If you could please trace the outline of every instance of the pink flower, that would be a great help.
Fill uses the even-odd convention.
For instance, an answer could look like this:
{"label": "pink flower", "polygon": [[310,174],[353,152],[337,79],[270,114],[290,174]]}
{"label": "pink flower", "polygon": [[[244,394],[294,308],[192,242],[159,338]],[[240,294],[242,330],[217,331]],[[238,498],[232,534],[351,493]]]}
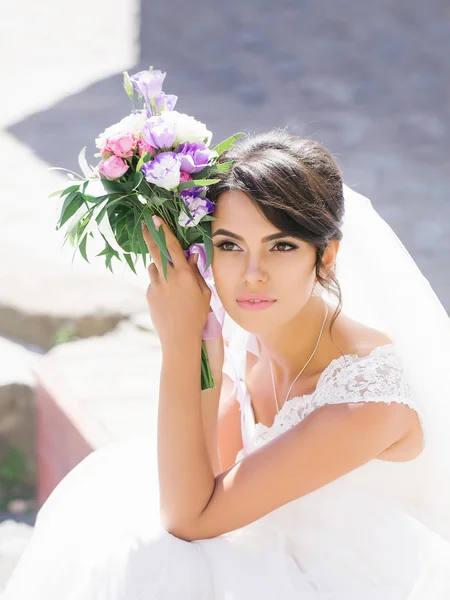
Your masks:
{"label": "pink flower", "polygon": [[112,156],[107,159],[102,161],[98,165],[98,171],[106,178],[111,180],[120,178],[129,168],[129,164],[121,158],[117,156]]}
{"label": "pink flower", "polygon": [[190,180],[192,180],[192,176],[188,173],[182,172],[180,174],[180,183],[182,183],[186,182]]}
{"label": "pink flower", "polygon": [[137,142],[136,136],[130,133],[124,133],[120,134],[117,134],[111,137],[107,138],[105,146],[103,152],[109,152],[119,157],[123,158],[127,158],[132,156]]}
{"label": "pink flower", "polygon": [[149,144],[143,139],[139,139],[137,143],[138,151],[140,156],[141,156],[146,152],[150,153],[152,157],[153,156],[154,156],[155,151],[154,147]]}

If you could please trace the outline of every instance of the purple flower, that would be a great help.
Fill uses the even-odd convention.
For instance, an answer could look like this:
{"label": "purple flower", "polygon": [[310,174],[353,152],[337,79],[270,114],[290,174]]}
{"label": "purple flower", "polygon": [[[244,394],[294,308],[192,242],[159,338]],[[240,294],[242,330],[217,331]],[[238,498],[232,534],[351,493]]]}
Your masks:
{"label": "purple flower", "polygon": [[199,187],[194,187],[186,189],[181,191],[180,194],[183,199],[184,200],[189,197],[198,198],[202,193],[206,191],[207,188],[198,186]]}
{"label": "purple flower", "polygon": [[202,170],[207,166],[212,155],[212,153],[203,142],[187,142],[181,145],[180,145],[178,153],[181,158],[181,171],[189,173],[196,173]]}
{"label": "purple flower", "polygon": [[172,111],[174,108],[178,99],[177,95],[168,95],[163,92],[161,92],[157,97],[155,101],[156,111],[158,114],[164,111]]}
{"label": "purple flower", "polygon": [[150,183],[170,191],[178,187],[180,180],[180,160],[177,154],[173,152],[165,152],[157,155],[155,159],[148,162],[142,165],[141,169],[144,174],[146,180]]}
{"label": "purple flower", "polygon": [[163,149],[171,149],[174,144],[176,137],[176,128],[174,123],[169,120],[164,118],[164,114],[160,116],[154,116],[149,118],[144,124],[142,130],[142,134],[145,141],[153,147]]}
{"label": "purple flower", "polygon": [[149,107],[149,101],[157,97],[162,91],[162,87],[166,74],[158,70],[154,70],[151,68],[146,71],[141,71],[130,77],[130,79],[138,93],[143,97]]}
{"label": "purple flower", "polygon": [[207,198],[203,198],[196,192],[187,194],[188,190],[186,190],[180,194],[182,199],[192,215],[192,219],[183,209],[178,218],[179,225],[185,227],[191,227],[196,226],[203,217],[215,211],[214,204]]}

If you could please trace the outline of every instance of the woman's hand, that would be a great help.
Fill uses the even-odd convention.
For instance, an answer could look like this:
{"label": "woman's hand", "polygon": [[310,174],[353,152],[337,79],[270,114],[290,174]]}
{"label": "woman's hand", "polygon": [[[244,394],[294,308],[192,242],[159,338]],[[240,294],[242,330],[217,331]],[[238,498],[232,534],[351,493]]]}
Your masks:
{"label": "woman's hand", "polygon": [[179,242],[168,226],[158,217],[153,217],[156,227],[162,226],[166,238],[167,248],[173,264],[168,263],[167,282],[165,281],[160,258],[160,252],[147,227],[143,224],[143,235],[153,261],[147,268],[150,280],[146,295],[152,321],[158,333],[162,346],[180,343],[182,339],[196,339],[201,340],[210,307],[211,292],[203,278],[195,262],[196,254],[192,254],[187,260]]}

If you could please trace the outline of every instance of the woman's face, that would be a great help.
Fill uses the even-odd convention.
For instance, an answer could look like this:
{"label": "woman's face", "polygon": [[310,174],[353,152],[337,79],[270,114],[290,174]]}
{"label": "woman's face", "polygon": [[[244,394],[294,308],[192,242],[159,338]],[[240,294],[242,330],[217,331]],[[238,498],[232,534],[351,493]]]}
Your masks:
{"label": "woman's face", "polygon": [[[216,220],[212,222],[213,252],[212,268],[216,287],[219,297],[226,311],[234,321],[246,330],[255,333],[264,333],[279,327],[293,319],[309,300],[315,279],[316,250],[312,245],[296,238],[284,235],[261,214],[245,193],[234,190],[222,193],[218,199],[214,216]],[[243,304],[238,301],[247,294],[263,294],[276,301],[262,304]],[[275,235],[277,239],[264,239]]]}

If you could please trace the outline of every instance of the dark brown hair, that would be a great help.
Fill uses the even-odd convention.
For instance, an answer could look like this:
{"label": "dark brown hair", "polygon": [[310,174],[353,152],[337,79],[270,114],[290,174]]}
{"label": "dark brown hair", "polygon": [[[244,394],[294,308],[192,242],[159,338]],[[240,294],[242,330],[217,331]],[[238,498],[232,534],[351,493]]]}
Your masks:
{"label": "dark brown hair", "polygon": [[344,214],[343,182],[339,168],[329,151],[317,141],[298,137],[282,129],[277,129],[264,133],[240,138],[233,146],[221,155],[219,162],[234,161],[232,167],[220,176],[220,182],[210,187],[208,195],[214,204],[222,192],[233,190],[243,191],[270,222],[279,229],[316,247],[316,275],[318,282],[339,300],[331,323],[330,330],[342,309],[342,293],[334,272],[326,267],[322,260],[324,251],[330,239],[342,240],[341,226]]}

